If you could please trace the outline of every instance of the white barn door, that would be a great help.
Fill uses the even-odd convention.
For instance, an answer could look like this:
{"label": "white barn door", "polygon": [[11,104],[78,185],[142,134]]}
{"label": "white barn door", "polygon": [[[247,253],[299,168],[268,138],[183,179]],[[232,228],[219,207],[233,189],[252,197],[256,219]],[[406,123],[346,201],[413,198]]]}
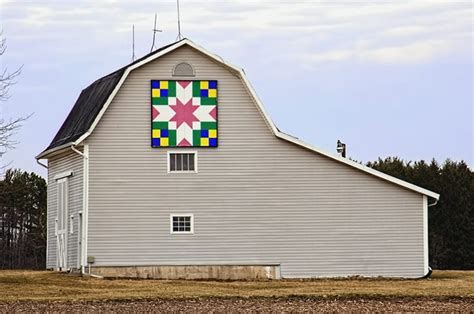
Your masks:
{"label": "white barn door", "polygon": [[68,231],[67,233],[68,225],[68,183],[67,178],[62,178],[57,181],[57,212],[56,225],[57,247],[57,267],[61,270],[67,270],[67,239]]}

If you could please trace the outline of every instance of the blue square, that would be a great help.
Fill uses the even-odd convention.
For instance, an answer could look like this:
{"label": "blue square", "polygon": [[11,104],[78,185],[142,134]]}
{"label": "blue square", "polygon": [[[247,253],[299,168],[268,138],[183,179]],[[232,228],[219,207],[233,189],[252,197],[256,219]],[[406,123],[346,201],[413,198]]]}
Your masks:
{"label": "blue square", "polygon": [[166,89],[161,89],[160,92],[160,97],[168,97],[168,90]]}
{"label": "blue square", "polygon": [[216,89],[217,87],[217,81],[209,81],[209,89]]}
{"label": "blue square", "polygon": [[153,80],[151,82],[151,87],[154,88],[159,88],[159,81]]}
{"label": "blue square", "polygon": [[208,130],[201,130],[201,137],[207,138],[208,136],[209,138],[208,131]]}
{"label": "blue square", "polygon": [[209,146],[212,147],[217,147],[217,138],[210,138],[209,141]]}
{"label": "blue square", "polygon": [[208,90],[201,90],[200,95],[202,97],[208,97]]}
{"label": "blue square", "polygon": [[160,139],[158,138],[152,138],[152,147],[159,147],[160,145]]}
{"label": "blue square", "polygon": [[168,129],[162,129],[160,132],[161,137],[168,137]]}

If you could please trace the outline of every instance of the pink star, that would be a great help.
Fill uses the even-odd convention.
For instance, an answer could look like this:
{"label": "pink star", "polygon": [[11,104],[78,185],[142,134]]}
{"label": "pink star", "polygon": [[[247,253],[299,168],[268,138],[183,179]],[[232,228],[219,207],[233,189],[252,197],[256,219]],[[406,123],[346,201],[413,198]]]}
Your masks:
{"label": "pink star", "polygon": [[192,123],[195,121],[201,121],[194,115],[194,111],[195,111],[200,107],[198,106],[193,106],[192,101],[193,100],[189,100],[186,104],[184,104],[178,99],[176,99],[176,105],[171,105],[170,108],[174,110],[176,114],[170,119],[170,121],[174,121],[177,123],[177,127],[179,127],[182,123],[186,123],[191,129],[192,127]]}

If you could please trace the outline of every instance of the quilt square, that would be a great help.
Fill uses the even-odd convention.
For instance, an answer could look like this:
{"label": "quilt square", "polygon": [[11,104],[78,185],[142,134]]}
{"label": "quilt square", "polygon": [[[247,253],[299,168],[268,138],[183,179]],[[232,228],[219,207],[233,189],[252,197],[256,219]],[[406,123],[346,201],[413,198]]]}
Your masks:
{"label": "quilt square", "polygon": [[218,85],[216,80],[151,80],[151,147],[217,147],[218,142],[217,123],[217,97]]}

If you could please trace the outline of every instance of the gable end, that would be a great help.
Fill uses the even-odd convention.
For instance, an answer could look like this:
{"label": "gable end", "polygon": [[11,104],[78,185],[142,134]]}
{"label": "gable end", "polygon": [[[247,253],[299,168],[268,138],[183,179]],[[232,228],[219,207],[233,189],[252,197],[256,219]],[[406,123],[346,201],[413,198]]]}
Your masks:
{"label": "gable end", "polygon": [[[165,46],[151,53],[121,69],[95,82],[83,91],[76,102],[68,117],[48,148],[36,157],[36,159],[44,158],[50,151],[62,145],[69,143],[73,146],[82,142],[91,134],[124,82],[130,72],[184,45],[188,45],[213,60],[225,66],[240,78],[250,95],[268,127],[276,137],[297,145],[377,177],[421,194],[431,197],[438,200],[440,195],[433,192],[396,178],[350,160],[325,152],[284,133],[280,132],[267,113],[263,105],[242,69],[228,63],[218,56],[209,52],[188,39],[182,39],[181,41]],[[176,66],[173,72],[182,64]],[[189,74],[189,67],[185,72]]]}

